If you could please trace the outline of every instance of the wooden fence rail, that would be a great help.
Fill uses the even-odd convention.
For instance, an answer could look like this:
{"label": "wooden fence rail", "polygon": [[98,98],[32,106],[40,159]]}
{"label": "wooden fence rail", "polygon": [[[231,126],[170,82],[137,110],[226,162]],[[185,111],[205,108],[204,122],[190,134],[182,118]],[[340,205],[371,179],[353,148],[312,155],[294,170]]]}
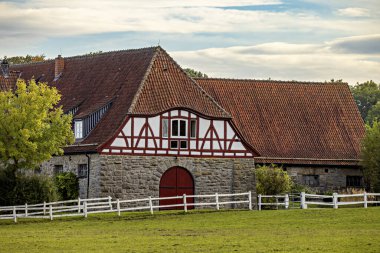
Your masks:
{"label": "wooden fence rail", "polygon": [[[122,212],[148,210],[153,214],[155,210],[159,210],[163,208],[181,207],[186,212],[188,211],[188,207],[201,206],[210,206],[220,210],[220,206],[235,204],[248,204],[248,209],[252,211],[252,199],[251,192],[247,192],[245,193],[223,194],[218,193],[206,195],[186,195],[160,198],[158,197],[150,197],[142,199],[122,200],[117,199],[113,200],[110,196],[104,198],[82,199],[79,198],[75,200],[62,201],[29,205],[28,204],[22,205],[0,207],[0,219],[13,219],[16,223],[18,218],[43,218],[52,220],[57,217],[83,216],[87,218],[89,214],[116,212],[119,217]],[[172,199],[177,199],[182,201],[177,204],[163,205],[158,204],[160,200],[169,200]],[[220,198],[225,198],[227,197],[240,197],[244,199],[240,200],[230,200],[220,201]],[[199,199],[198,202],[191,203],[187,201],[190,198],[195,199]],[[209,199],[210,201],[201,202],[202,199]],[[132,204],[135,206],[128,206],[128,204]]]}

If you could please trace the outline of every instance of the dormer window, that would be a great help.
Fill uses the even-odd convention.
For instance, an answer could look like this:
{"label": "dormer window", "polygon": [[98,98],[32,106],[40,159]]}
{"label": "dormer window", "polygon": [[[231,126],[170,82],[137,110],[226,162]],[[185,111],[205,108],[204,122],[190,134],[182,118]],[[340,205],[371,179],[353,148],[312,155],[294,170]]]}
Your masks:
{"label": "dormer window", "polygon": [[75,138],[78,139],[82,139],[83,137],[83,121],[81,120],[77,120],[75,121],[74,122],[74,128]]}

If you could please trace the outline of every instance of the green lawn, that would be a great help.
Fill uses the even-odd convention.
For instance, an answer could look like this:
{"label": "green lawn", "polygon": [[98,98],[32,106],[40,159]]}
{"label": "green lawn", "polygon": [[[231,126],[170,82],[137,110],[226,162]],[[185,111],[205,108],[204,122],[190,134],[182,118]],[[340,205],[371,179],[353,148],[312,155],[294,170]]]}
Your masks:
{"label": "green lawn", "polygon": [[18,225],[8,221],[0,220],[0,252],[324,252],[380,252],[380,208],[346,208],[337,210],[329,209],[299,210],[259,211],[195,211],[187,213],[177,212],[164,212],[156,213],[152,216],[148,213],[125,213],[119,218],[115,214],[99,215],[90,215],[88,219],[80,218],[57,219],[53,221],[19,219]]}

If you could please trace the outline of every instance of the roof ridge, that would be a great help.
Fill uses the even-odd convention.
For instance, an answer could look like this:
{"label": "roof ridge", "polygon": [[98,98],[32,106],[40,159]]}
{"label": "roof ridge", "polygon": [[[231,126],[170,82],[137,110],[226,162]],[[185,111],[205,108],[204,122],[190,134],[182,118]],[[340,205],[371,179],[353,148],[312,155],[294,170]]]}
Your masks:
{"label": "roof ridge", "polygon": [[309,81],[305,81],[287,80],[278,80],[258,79],[230,78],[216,78],[210,77],[212,78],[206,77],[195,77],[194,80],[211,80],[230,81],[234,81],[251,82],[253,81],[258,82],[277,83],[286,84],[290,83],[297,84],[306,84],[315,85],[319,84],[324,85],[332,84],[337,85],[348,85],[348,83],[346,82],[331,82],[324,81],[326,82]]}
{"label": "roof ridge", "polygon": [[[92,54],[90,53],[79,55],[64,57],[62,58],[71,60],[72,59],[91,58],[102,56],[109,54],[120,53],[130,52],[137,51],[141,51],[151,49],[155,49],[159,47],[160,46],[150,46],[152,47],[147,47],[132,49],[126,49],[109,51],[105,52],[97,53]],[[56,60],[54,59],[49,59],[45,60],[37,62],[33,62],[16,64],[11,64],[11,67],[17,67],[24,66],[37,65],[46,63],[51,62]]]}
{"label": "roof ridge", "polygon": [[194,80],[196,79],[194,79],[187,74],[183,69],[164,49],[159,46],[158,45],[158,49],[163,51],[174,63],[180,70],[183,73],[192,81],[192,83],[196,85],[209,100],[217,106],[219,110],[229,117],[232,117],[230,113],[225,110],[212,96],[207,93],[205,89]]}

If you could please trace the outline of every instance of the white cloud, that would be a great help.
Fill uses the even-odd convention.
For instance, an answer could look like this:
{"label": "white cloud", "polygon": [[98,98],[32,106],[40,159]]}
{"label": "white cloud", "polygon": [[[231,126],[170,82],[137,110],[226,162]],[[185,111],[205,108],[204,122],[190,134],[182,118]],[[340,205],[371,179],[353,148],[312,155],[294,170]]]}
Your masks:
{"label": "white cloud", "polygon": [[375,53],[370,56],[356,53],[341,53],[336,45],[345,41],[353,42],[355,38],[347,38],[319,44],[268,43],[251,46],[245,46],[222,48],[213,48],[189,52],[180,51],[171,53],[176,60],[184,67],[191,67],[215,77],[248,78],[265,79],[269,78],[283,80],[291,80],[324,81],[333,78],[337,79],[341,78],[351,84],[368,80],[380,81],[380,52]]}
{"label": "white cloud", "polygon": [[337,15],[352,17],[366,17],[370,16],[370,12],[368,9],[362,8],[357,8],[349,7],[351,8],[338,9],[337,13],[339,14]]}

